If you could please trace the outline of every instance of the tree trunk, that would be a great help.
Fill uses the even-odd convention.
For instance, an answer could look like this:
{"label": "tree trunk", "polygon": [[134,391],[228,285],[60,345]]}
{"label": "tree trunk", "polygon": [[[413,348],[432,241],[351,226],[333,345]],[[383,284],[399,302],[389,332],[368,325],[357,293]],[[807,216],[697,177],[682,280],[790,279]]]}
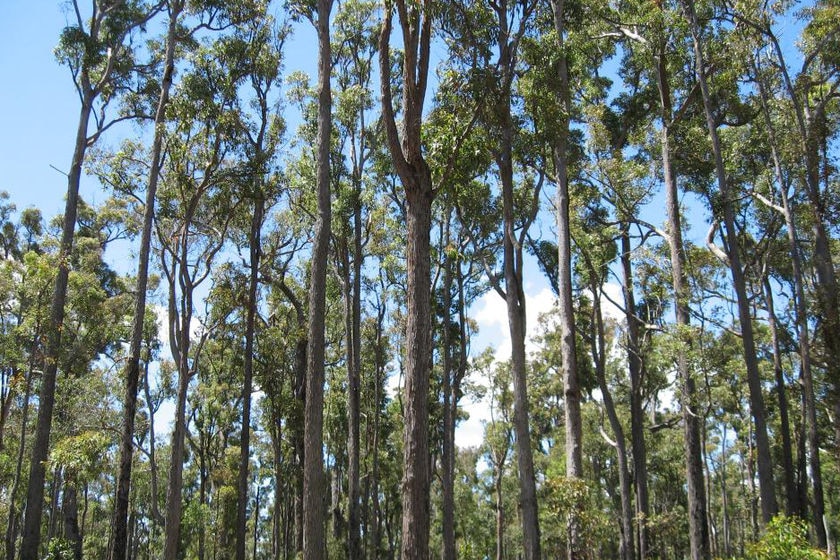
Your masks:
{"label": "tree trunk", "polygon": [[83,95],[76,136],[74,153],[68,177],[68,186],[58,259],[58,266],[50,311],[44,360],[45,366],[42,376],[35,439],[33,444],[21,549],[21,560],[38,560],[39,551],[47,459],[55,398],[56,378],[61,345],[61,333],[64,321],[71,252],[73,244],[79,199],[79,189],[83,163],[88,144],[88,125],[93,106],[94,94],[88,88]]}
{"label": "tree trunk", "polygon": [[256,315],[259,278],[261,231],[265,206],[261,192],[255,198],[249,239],[250,251],[250,272],[248,290],[248,300],[246,313],[245,342],[243,361],[242,420],[240,446],[236,533],[236,560],[245,560],[247,535],[246,531],[250,454],[251,403],[253,380],[253,361]]}
{"label": "tree trunk", "polygon": [[778,398],[778,413],[780,420],[780,428],[782,439],[782,463],[785,486],[786,504],[786,514],[790,516],[799,514],[800,508],[798,502],[798,495],[796,487],[791,436],[789,421],[787,391],[781,359],[781,347],[778,330],[771,285],[769,280],[766,276],[763,281],[764,293],[768,316],[768,324],[771,334],[773,353],[773,360],[777,394]]}
{"label": "tree trunk", "polygon": [[[568,160],[569,110],[571,106],[571,95],[568,71],[568,62],[565,55],[561,55],[558,66],[560,89],[557,93],[561,106],[567,109],[558,126],[557,139],[553,154],[557,185],[556,201],[558,234],[558,260],[559,302],[561,345],[561,366],[564,384],[566,433],[566,471],[569,478],[583,478],[582,458],[582,431],[580,387],[578,381],[575,342],[574,310],[572,298],[571,238],[570,229]],[[565,0],[551,0],[555,28],[560,52],[565,52]],[[579,557],[576,527],[572,527],[570,557]]]}
{"label": "tree trunk", "polygon": [[[676,174],[672,165],[671,141],[672,103],[666,56],[666,45],[660,42],[656,58],[657,85],[660,97],[661,125],[660,139],[668,221],[668,239],[672,272],[672,283],[674,294],[677,337],[683,347],[687,350],[691,347],[689,298],[689,287],[685,271],[686,255],[682,237],[682,224]],[[681,383],[680,392],[686,461],[690,552],[692,560],[707,559],[711,557],[702,464],[701,428],[694,377],[684,351],[680,351],[677,357],[677,373]]]}
{"label": "tree trunk", "polygon": [[524,560],[539,560],[541,556],[540,535],[536,488],[529,421],[529,407],[527,387],[527,360],[525,346],[526,322],[525,296],[522,284],[522,245],[517,238],[517,219],[514,206],[513,157],[514,126],[511,113],[512,85],[515,71],[506,3],[502,2],[496,11],[499,21],[499,35],[498,40],[501,89],[497,104],[500,132],[499,144],[496,159],[502,190],[503,212],[503,266],[505,283],[504,294],[506,301],[511,348],[511,371],[514,395],[514,428],[516,443],[520,494],[519,499],[523,536]]}
{"label": "tree trunk", "polygon": [[360,413],[361,351],[361,272],[363,256],[362,251],[361,177],[354,177],[353,243],[352,290],[348,288],[350,319],[348,338],[348,382],[348,541],[348,560],[356,560],[361,557],[360,481]]}
{"label": "tree trunk", "polygon": [[[802,385],[804,410],[803,419],[807,427],[807,437],[808,445],[811,450],[810,460],[814,515],[812,517],[812,523],[820,546],[825,547],[827,543],[824,527],[821,521],[825,510],[820,456],[819,451],[820,442],[817,427],[816,410],[811,363],[811,350],[802,261],[793,209],[789,200],[787,184],[785,183],[775,130],[769,110],[769,102],[763,80],[759,76],[757,81],[765,123],[770,141],[771,153],[773,158],[775,179],[778,185],[786,227],[793,274],[794,300],[800,361],[800,374]],[[807,520],[807,499],[803,499],[802,489],[797,489],[796,496],[793,506],[794,513]]]}
{"label": "tree trunk", "polygon": [[78,506],[76,482],[74,476],[69,476],[64,488],[62,495],[62,510],[64,521],[64,528],[63,532],[64,538],[72,545],[73,555],[75,560],[82,560],[82,535],[80,531],[78,520]]}
{"label": "tree trunk", "polygon": [[5,544],[5,560],[15,560],[15,548],[20,520],[20,514],[16,504],[22,477],[23,461],[25,450],[26,432],[29,414],[33,372],[34,367],[30,367],[27,375],[22,412],[18,454],[16,462],[14,481],[9,496],[9,508]]}
{"label": "tree trunk", "polygon": [[450,255],[449,247],[451,243],[450,227],[452,216],[451,208],[447,208],[444,215],[442,247],[444,260],[443,269],[443,301],[442,308],[443,382],[442,386],[443,398],[443,447],[441,459],[442,467],[441,479],[442,495],[442,560],[454,560],[456,556],[455,535],[454,465],[455,461],[455,419],[453,405],[455,398],[453,391],[453,378],[455,374],[452,356],[451,316],[452,304],[452,267],[456,265]]}
{"label": "tree trunk", "polygon": [[184,5],[183,0],[169,0],[169,19],[163,75],[154,124],[154,134],[144,210],[135,294],[135,302],[128,359],[125,368],[125,387],[120,445],[120,455],[115,504],[112,520],[112,539],[109,554],[110,560],[125,560],[127,552],[129,500],[134,448],[133,444],[142,347],[145,319],[148,272],[155,201],[160,174],[163,139],[165,132],[165,113],[172,84],[179,18]]}
{"label": "tree trunk", "polygon": [[[610,389],[606,379],[605,333],[600,302],[600,286],[591,286],[593,297],[593,324],[597,327],[591,337],[593,358],[599,386],[610,426],[615,438],[614,446],[617,454],[617,465],[619,477],[621,512],[619,521],[621,532],[619,536],[620,544],[620,557],[625,560],[633,560],[635,556],[633,524],[633,510],[631,494],[631,484],[624,431],[617,413]],[[626,229],[622,233],[622,259],[626,255],[629,260],[629,238]]]}
{"label": "tree trunk", "polygon": [[331,226],[330,166],[331,110],[332,102],[330,82],[331,65],[329,20],[333,0],[318,0],[317,7],[318,64],[318,120],[316,185],[318,204],[318,210],[312,256],[309,302],[308,339],[306,392],[304,418],[303,527],[303,560],[321,560],[326,558],[326,542],[324,509],[323,434],[326,278]]}
{"label": "tree trunk", "polygon": [[719,192],[722,202],[727,255],[738,307],[751,410],[754,419],[761,509],[764,522],[769,522],[778,511],[768,433],[766,423],[766,413],[756,352],[750,308],[735,221],[734,200],[727,178],[709,90],[705,73],[705,60],[699,35],[700,31],[694,7],[694,0],[682,0],[689,23],[694,45],[695,67],[703,101],[707,127],[711,139]]}
{"label": "tree trunk", "polygon": [[397,128],[391,92],[391,61],[389,44],[392,27],[391,5],[386,10],[379,40],[383,119],[390,153],[405,192],[407,232],[406,264],[407,274],[406,368],[404,394],[404,447],[403,454],[401,560],[429,560],[430,484],[430,460],[428,436],[428,398],[432,348],[430,257],[431,208],[434,195],[430,171],[423,156],[421,134],[424,102],[429,69],[432,7],[429,0],[407,6],[405,0],[395,0],[404,44],[402,94],[402,138]]}

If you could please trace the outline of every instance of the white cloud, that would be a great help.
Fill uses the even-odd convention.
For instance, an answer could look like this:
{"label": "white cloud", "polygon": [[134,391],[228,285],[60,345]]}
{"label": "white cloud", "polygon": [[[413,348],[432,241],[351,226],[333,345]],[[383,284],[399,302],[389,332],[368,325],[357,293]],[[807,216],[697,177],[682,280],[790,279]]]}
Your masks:
{"label": "white cloud", "polygon": [[[495,348],[494,356],[497,361],[505,361],[510,359],[511,349],[506,303],[496,292],[491,290],[478,299],[470,310],[470,316],[478,323],[479,331],[472,339],[472,352],[475,356],[489,347]],[[526,286],[526,352],[529,357],[540,349],[536,339],[540,329],[538,315],[551,311],[557,299],[551,289],[544,283]],[[456,444],[460,447],[476,447],[483,441],[484,424],[490,421],[490,408],[488,399],[473,400],[466,395],[460,405],[469,415],[469,419],[460,423],[456,429]],[[624,313],[619,307],[603,296],[601,302],[603,314],[607,317],[619,320],[623,319]],[[607,283],[603,289],[610,299],[619,304],[623,302],[622,287],[615,283]],[[485,380],[472,379],[473,383],[485,384]]]}

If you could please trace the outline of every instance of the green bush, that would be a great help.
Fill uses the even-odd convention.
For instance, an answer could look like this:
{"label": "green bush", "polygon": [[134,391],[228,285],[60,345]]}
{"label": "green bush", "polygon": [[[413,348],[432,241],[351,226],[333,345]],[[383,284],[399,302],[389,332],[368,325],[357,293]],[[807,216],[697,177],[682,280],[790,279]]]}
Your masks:
{"label": "green bush", "polygon": [[760,541],[749,546],[744,560],[827,560],[827,555],[822,551],[813,547],[808,541],[808,529],[806,523],[798,518],[779,515],[773,519],[767,527],[764,535]]}

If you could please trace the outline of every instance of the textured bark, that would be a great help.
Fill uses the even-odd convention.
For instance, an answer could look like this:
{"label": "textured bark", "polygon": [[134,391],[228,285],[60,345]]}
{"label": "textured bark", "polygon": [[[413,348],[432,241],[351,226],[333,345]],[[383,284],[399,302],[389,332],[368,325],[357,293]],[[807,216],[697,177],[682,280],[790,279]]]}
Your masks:
{"label": "textured bark", "polygon": [[83,161],[89,143],[88,126],[95,94],[88,86],[84,91],[75,141],[75,147],[68,178],[68,186],[58,258],[58,266],[50,310],[44,361],[45,365],[42,377],[35,437],[33,444],[21,549],[21,560],[37,560],[39,556],[40,535],[47,460],[55,397],[56,379],[61,343],[61,333],[65,316],[65,306],[69,276],[70,256],[73,244],[79,199],[79,190]]}
{"label": "textured bark", "polygon": [[[362,208],[361,195],[362,171],[361,165],[354,170],[353,246],[352,291],[348,285],[349,312],[348,347],[348,522],[348,560],[356,560],[362,557],[361,542],[360,491],[360,397],[361,369],[361,281],[363,260],[362,235]],[[361,161],[364,156],[364,142],[361,148],[361,157],[355,160]],[[360,126],[364,131],[364,120]]]}
{"label": "textured bark", "polygon": [[733,193],[728,183],[709,90],[704,71],[706,67],[693,0],[682,0],[689,23],[694,45],[694,56],[698,82],[702,95],[707,127],[711,139],[719,193],[722,202],[723,218],[727,251],[728,263],[736,296],[749,392],[750,407],[754,421],[761,508],[763,520],[768,523],[778,511],[769,439],[766,422],[766,413],[756,352],[750,307],[735,220]]}
{"label": "textured bark", "polygon": [[312,258],[309,299],[308,338],[306,392],[304,418],[303,525],[303,560],[320,560],[326,558],[326,545],[324,500],[325,488],[322,451],[323,440],[326,278],[331,227],[330,150],[332,97],[330,84],[331,62],[329,19],[333,0],[318,0],[317,9],[318,65],[317,169],[316,173],[317,213]]}
{"label": "textured bark", "polygon": [[245,343],[243,361],[242,420],[240,447],[236,531],[236,560],[245,560],[247,534],[246,530],[250,456],[250,440],[251,402],[253,382],[253,363],[255,328],[259,278],[261,231],[265,206],[264,198],[259,193],[255,200],[249,239],[250,251],[250,267],[245,332]]}
{"label": "textured bark", "polygon": [[116,497],[112,519],[112,535],[109,560],[124,560],[127,555],[129,501],[134,447],[133,443],[139,381],[148,280],[148,274],[155,201],[160,172],[163,137],[165,133],[165,114],[173,78],[178,22],[184,6],[183,0],[170,0],[169,5],[169,17],[163,73],[154,124],[154,133],[146,194],[137,273],[134,309],[128,359],[124,371],[125,379],[120,447],[119,471],[117,477]]}
{"label": "textured bark", "polygon": [[442,389],[443,397],[443,447],[441,457],[442,517],[442,560],[454,560],[456,556],[455,537],[454,465],[455,461],[455,406],[453,402],[457,397],[453,393],[453,378],[455,374],[452,353],[452,339],[450,325],[450,319],[452,304],[452,268],[457,265],[450,256],[450,252],[446,249],[451,245],[451,232],[450,227],[452,216],[451,208],[447,208],[444,214],[442,246],[444,256],[443,275],[442,335],[443,357],[442,361],[443,375]]}
{"label": "textured bark", "polygon": [[67,480],[62,495],[62,510],[64,527],[63,532],[64,537],[71,545],[73,552],[74,560],[82,560],[82,534],[80,530],[78,519],[78,508],[77,489],[75,480]]}
{"label": "textured bark", "polygon": [[672,283],[675,300],[675,318],[678,339],[685,349],[677,357],[677,373],[681,382],[680,399],[682,412],[687,481],[690,553],[692,560],[706,559],[711,557],[709,541],[708,519],[702,463],[701,432],[701,422],[698,416],[695,381],[685,353],[691,346],[690,329],[689,288],[685,266],[687,260],[682,235],[682,220],[680,208],[676,174],[672,165],[671,130],[673,116],[671,94],[666,56],[666,45],[662,41],[657,48],[656,62],[657,86],[659,92],[661,125],[660,140],[668,219],[668,238],[672,275]]}
{"label": "textured bark", "polygon": [[434,196],[430,171],[422,153],[421,133],[424,103],[429,69],[431,30],[431,0],[414,3],[395,0],[404,50],[403,60],[402,99],[403,105],[401,131],[397,128],[391,91],[390,37],[392,29],[392,5],[387,5],[379,40],[383,120],[390,154],[404,190],[407,232],[406,244],[407,290],[406,297],[407,319],[405,338],[406,352],[404,397],[404,449],[403,454],[401,560],[429,560],[430,486],[430,459],[428,443],[428,399],[432,346],[431,335],[430,256],[431,207]]}

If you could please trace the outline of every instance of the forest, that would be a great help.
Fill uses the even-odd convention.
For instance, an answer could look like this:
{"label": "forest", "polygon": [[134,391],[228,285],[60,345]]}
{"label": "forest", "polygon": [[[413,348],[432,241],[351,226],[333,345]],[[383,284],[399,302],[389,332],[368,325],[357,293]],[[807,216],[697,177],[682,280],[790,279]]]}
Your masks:
{"label": "forest", "polygon": [[[50,217],[34,206],[18,208],[15,190],[0,192],[0,551],[1,560],[490,559],[836,559],[840,526],[840,299],[836,261],[840,256],[840,1],[820,0],[63,0],[67,27],[55,30],[55,59],[76,92],[75,141],[66,148],[64,213]],[[478,304],[493,300],[506,336],[482,346]],[[102,196],[86,200],[79,185],[93,180]],[[537,286],[550,286],[551,304],[535,304]],[[481,435],[460,437],[471,417]],[[286,69],[303,57],[308,71]]]}

